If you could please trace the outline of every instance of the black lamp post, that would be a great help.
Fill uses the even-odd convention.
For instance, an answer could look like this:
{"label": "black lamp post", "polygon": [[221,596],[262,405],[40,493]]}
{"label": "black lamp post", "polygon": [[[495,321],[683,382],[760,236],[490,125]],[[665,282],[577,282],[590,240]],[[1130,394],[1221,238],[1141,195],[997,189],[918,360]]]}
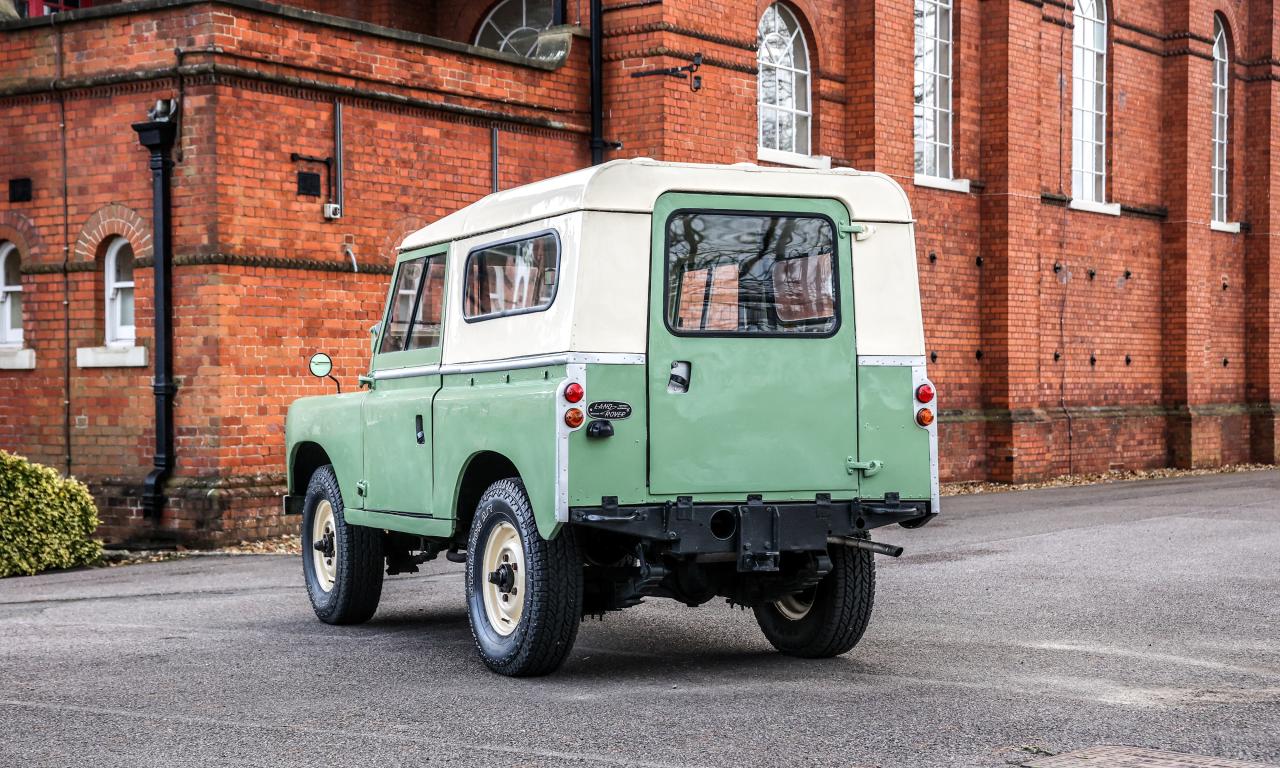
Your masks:
{"label": "black lamp post", "polygon": [[153,197],[154,339],[155,450],[153,468],[146,479],[143,491],[143,516],[159,521],[165,502],[164,485],[174,466],[174,438],[173,401],[176,388],[173,378],[173,357],[171,287],[172,257],[171,196],[172,148],[177,137],[176,101],[160,101],[149,113],[149,121],[132,124],[141,144],[149,150]]}

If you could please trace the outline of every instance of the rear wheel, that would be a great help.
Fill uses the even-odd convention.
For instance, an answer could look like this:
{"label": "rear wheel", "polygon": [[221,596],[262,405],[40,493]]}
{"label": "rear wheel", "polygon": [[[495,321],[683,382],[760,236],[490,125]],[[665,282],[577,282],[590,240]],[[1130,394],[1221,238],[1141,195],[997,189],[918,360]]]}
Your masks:
{"label": "rear wheel", "polygon": [[302,550],[305,580],[309,596],[317,617],[328,624],[354,624],[366,621],[376,612],[382,588],[384,556],[380,531],[347,524],[344,515],[344,507],[336,476],[330,464],[317,469],[309,482],[305,498],[302,526]]}
{"label": "rear wheel", "polygon": [[851,650],[861,638],[870,620],[875,590],[875,567],[872,553],[863,550],[838,545],[831,548],[832,570],[813,588],[754,608],[756,619],[766,637],[777,650],[788,655],[807,658],[823,658],[836,656]]}
{"label": "rear wheel", "polygon": [[482,495],[474,517],[468,543],[466,585],[470,623],[479,654],[486,665],[495,672],[511,676],[532,676],[550,673],[559,667],[572,649],[581,618],[583,588],[582,563],[571,529],[564,529],[552,540],[545,540],[538,534],[532,508],[522,483],[515,477],[494,482]]}

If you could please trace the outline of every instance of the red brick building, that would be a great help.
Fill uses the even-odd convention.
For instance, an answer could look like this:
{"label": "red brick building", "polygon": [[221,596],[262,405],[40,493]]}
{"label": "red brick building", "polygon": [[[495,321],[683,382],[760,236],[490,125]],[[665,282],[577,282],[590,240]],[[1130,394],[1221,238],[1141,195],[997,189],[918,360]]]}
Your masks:
{"label": "red brick building", "polygon": [[[108,539],[172,536],[212,542],[281,532],[282,416],[292,398],[333,389],[305,374],[305,358],[316,349],[333,353],[338,377],[350,386],[367,361],[367,329],[380,314],[394,247],[405,234],[491,191],[578,168],[591,162],[589,0],[422,1],[394,0],[139,0],[125,3],[4,0],[0,6],[0,186],[0,445],[89,480],[104,509]],[[603,137],[623,144],[605,157],[850,166],[887,172],[908,188],[919,222],[918,252],[932,375],[942,391],[943,478],[1018,480],[1119,467],[1207,466],[1246,461],[1275,462],[1280,446],[1280,136],[1280,11],[1260,0],[883,0],[605,0],[603,8]],[[139,500],[154,452],[152,179],[147,154],[132,127],[159,99],[177,100],[171,216],[176,462],[162,519],[142,521]],[[697,77],[631,76],[649,69],[689,65],[701,53]]]}

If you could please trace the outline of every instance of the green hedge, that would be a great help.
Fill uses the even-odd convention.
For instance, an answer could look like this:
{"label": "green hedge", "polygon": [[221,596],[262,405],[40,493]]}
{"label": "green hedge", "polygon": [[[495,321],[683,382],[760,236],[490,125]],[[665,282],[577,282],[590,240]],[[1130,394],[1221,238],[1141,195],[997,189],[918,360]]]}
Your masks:
{"label": "green hedge", "polygon": [[0,576],[29,575],[53,568],[66,568],[96,563],[101,555],[101,543],[90,538],[98,525],[97,509],[86,486],[73,478],[64,478],[54,469],[28,461],[23,457],[0,451]]}

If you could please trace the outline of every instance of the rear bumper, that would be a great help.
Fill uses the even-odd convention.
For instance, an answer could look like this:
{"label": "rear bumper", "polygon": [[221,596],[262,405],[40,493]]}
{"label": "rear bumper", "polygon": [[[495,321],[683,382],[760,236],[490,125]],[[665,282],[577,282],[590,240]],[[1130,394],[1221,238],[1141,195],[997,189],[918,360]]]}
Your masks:
{"label": "rear bumper", "polygon": [[830,537],[848,537],[895,522],[914,529],[934,518],[929,501],[868,500],[834,501],[821,495],[812,502],[767,503],[752,495],[745,504],[692,502],[688,497],[656,505],[618,506],[614,498],[606,497],[598,507],[575,507],[570,510],[570,524],[666,543],[672,555],[736,554],[740,571],[777,571],[780,553],[825,551]]}

